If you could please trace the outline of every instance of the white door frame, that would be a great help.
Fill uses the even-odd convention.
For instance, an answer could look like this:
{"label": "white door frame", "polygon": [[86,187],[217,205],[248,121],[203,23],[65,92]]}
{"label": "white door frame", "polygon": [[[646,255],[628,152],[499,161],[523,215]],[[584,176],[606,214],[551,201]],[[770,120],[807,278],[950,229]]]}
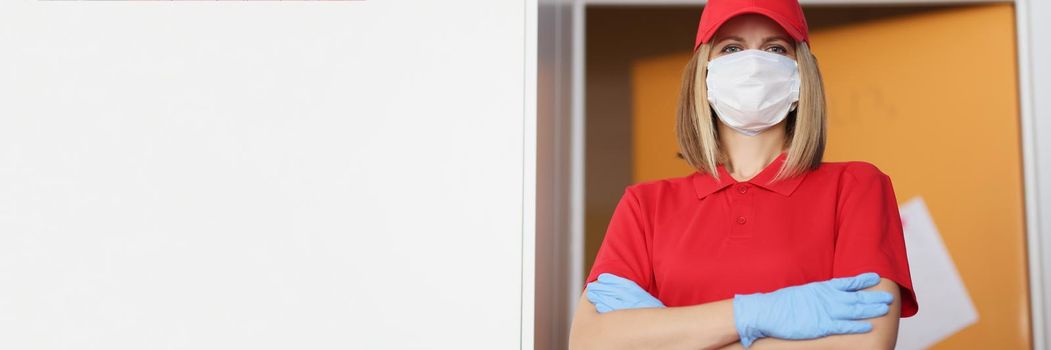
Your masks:
{"label": "white door frame", "polygon": [[1047,179],[1051,172],[1051,69],[1035,62],[1051,62],[1051,22],[1036,20],[1051,15],[1051,4],[1046,1],[1015,0],[1019,91],[1026,216],[1026,223],[1030,294],[1031,325],[1034,349],[1047,349],[1051,342],[1048,338],[1051,332],[1048,328],[1049,302],[1051,289],[1047,284],[1051,279],[1051,260],[1045,256],[1051,249],[1051,220],[1041,220],[1042,217],[1051,217],[1051,186]]}

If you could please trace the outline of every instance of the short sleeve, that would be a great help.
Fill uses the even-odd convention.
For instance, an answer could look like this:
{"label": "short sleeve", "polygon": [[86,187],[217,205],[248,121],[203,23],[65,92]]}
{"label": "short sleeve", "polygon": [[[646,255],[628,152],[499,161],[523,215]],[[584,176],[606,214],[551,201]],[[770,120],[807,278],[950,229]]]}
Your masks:
{"label": "short sleeve", "polygon": [[837,207],[835,251],[833,265],[833,277],[844,277],[872,271],[899,284],[901,294],[901,317],[910,317],[918,312],[918,303],[913,289],[907,256],[902,223],[890,177],[885,174],[874,165],[866,162],[851,162],[844,171]]}
{"label": "short sleeve", "polygon": [[633,281],[653,296],[657,296],[651,262],[652,235],[650,221],[643,210],[639,198],[629,185],[625,190],[614,211],[590,272],[585,282],[585,289],[586,284],[596,280],[601,273],[610,273]]}

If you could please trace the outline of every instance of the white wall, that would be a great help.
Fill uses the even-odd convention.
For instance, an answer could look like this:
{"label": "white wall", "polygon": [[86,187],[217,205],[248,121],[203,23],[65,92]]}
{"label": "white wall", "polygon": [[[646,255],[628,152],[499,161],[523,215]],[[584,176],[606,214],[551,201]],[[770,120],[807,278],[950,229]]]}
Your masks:
{"label": "white wall", "polygon": [[533,322],[522,310],[532,295],[523,295],[523,277],[531,276],[532,260],[523,265],[523,242],[531,241],[535,106],[534,1],[438,1],[86,2],[14,0],[0,2],[0,349],[507,349],[520,347],[523,320]]}

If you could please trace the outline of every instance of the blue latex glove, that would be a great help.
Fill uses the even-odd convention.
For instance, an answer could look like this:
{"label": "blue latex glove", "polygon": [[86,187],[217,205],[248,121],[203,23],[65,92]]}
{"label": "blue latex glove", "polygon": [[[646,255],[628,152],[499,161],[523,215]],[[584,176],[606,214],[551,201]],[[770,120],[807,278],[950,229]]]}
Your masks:
{"label": "blue latex glove", "polygon": [[586,296],[595,306],[598,312],[603,313],[611,311],[623,309],[642,308],[665,307],[665,305],[629,279],[624,278],[608,273],[601,273],[595,282],[588,283]]}
{"label": "blue latex glove", "polygon": [[872,329],[871,323],[856,320],[882,316],[888,312],[894,295],[883,291],[860,291],[879,283],[880,278],[878,274],[869,272],[852,277],[835,278],[830,280],[783,288],[769,293],[759,293],[735,296],[733,300],[734,320],[742,344],[746,349],[756,340],[763,337],[773,337],[785,339],[812,339],[834,334],[866,333]]}

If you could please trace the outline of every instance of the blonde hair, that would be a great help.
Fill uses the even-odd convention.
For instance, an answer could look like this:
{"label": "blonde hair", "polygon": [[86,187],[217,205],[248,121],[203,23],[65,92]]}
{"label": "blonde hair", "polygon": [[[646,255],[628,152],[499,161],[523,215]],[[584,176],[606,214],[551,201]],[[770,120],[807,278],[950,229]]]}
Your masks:
{"label": "blonde hair", "polygon": [[[806,42],[798,42],[796,49],[796,57],[801,81],[799,101],[796,110],[787,115],[785,144],[788,148],[786,160],[772,181],[793,177],[820,166],[826,142],[827,127],[826,104],[821,75],[816,58],[811,52]],[[677,114],[676,131],[680,150],[679,156],[700,172],[710,174],[718,180],[717,164],[726,164],[727,158],[719,146],[717,124],[707,98],[706,78],[708,58],[712,48],[711,43],[704,43],[696,50],[687,65],[683,74]]]}

